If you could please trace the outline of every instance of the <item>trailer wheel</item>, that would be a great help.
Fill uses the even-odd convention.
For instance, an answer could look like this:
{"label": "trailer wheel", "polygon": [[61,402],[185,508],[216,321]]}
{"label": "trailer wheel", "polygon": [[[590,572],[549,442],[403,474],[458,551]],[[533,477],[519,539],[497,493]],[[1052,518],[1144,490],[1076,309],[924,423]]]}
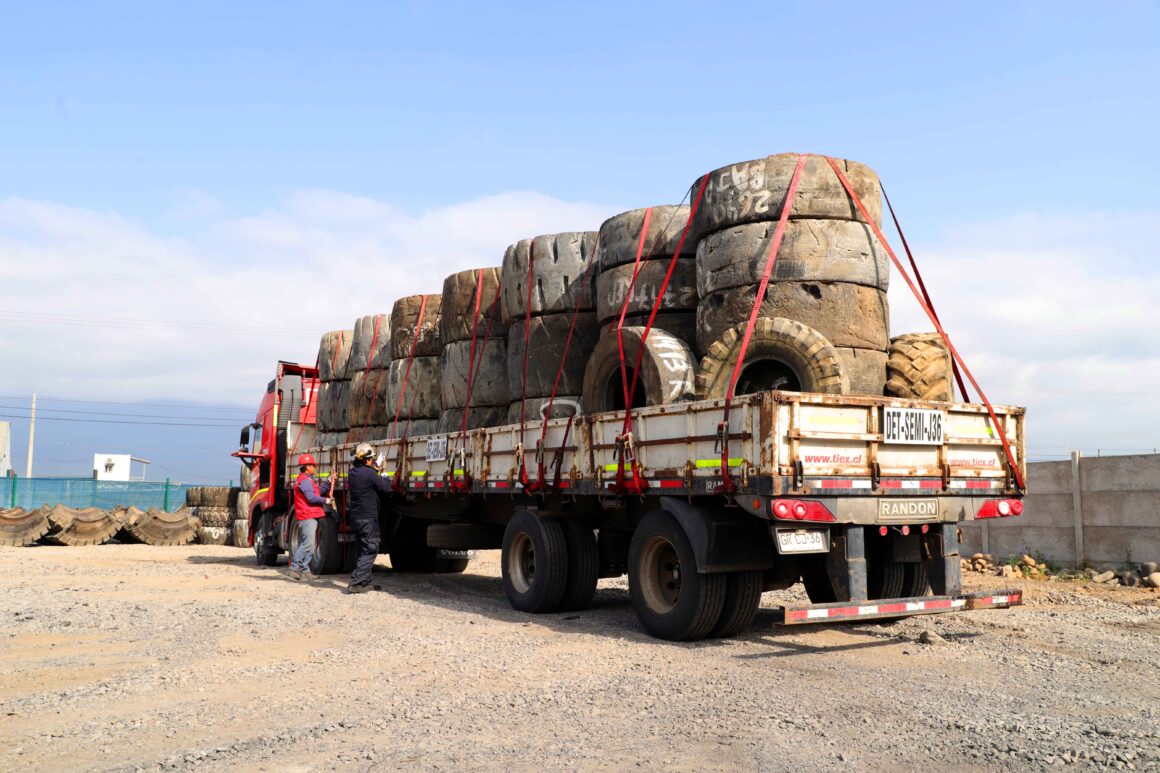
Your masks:
{"label": "trailer wheel", "polygon": [[462,558],[438,558],[436,565],[436,573],[453,574],[459,574],[464,572],[470,563],[470,559]]}
{"label": "trailer wheel", "polygon": [[867,572],[868,598],[873,599],[889,599],[902,597],[906,574],[906,564],[897,561],[869,558],[867,562]]}
{"label": "trailer wheel", "polygon": [[558,609],[567,587],[568,571],[568,555],[563,526],[557,521],[540,518],[529,512],[523,511],[516,514],[509,522],[505,531],[501,558],[502,580],[505,592],[513,608],[526,612],[550,612]]}
{"label": "trailer wheel", "polygon": [[825,565],[824,556],[820,556],[809,561],[803,569],[802,580],[808,597],[813,604],[833,603],[837,601],[837,596],[834,590]]}
{"label": "trailer wheel", "polygon": [[649,634],[667,640],[695,640],[706,636],[721,616],[725,599],[726,574],[698,574],[690,540],[676,519],[664,511],[658,510],[646,515],[635,530],[629,550],[629,580],[630,594],[636,614]]}
{"label": "trailer wheel", "polygon": [[262,513],[259,517],[259,525],[253,536],[253,546],[256,558],[258,564],[264,566],[276,566],[279,550],[272,536],[273,522],[273,516],[269,513]]}
{"label": "trailer wheel", "polygon": [[930,588],[926,564],[922,562],[905,563],[905,575],[903,593],[906,598],[926,596]]}
{"label": "trailer wheel", "polygon": [[726,573],[725,598],[722,613],[709,635],[713,637],[730,637],[743,631],[751,625],[759,606],[762,593],[763,579],[761,570],[744,570]]}
{"label": "trailer wheel", "polygon": [[599,554],[596,538],[591,523],[581,519],[566,518],[560,521],[563,528],[567,553],[567,577],[565,590],[559,609],[563,611],[574,611],[588,608],[595,593],[599,574]]}

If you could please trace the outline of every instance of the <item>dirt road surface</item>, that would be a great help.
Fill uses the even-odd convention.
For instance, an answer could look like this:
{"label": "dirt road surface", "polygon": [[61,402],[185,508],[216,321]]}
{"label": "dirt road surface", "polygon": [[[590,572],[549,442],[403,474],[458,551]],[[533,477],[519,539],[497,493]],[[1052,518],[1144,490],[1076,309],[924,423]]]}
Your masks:
{"label": "dirt road surface", "polygon": [[[255,563],[251,553],[231,547],[106,545],[87,548],[0,548],[0,770],[131,770],[268,771],[636,769],[718,770],[1098,768],[1160,770],[1160,593],[1145,590],[1028,580],[1024,608],[916,618],[890,624],[777,629],[764,608],[752,629],[736,639],[673,645],[647,637],[632,614],[624,581],[602,580],[593,610],[533,617],[512,611],[501,591],[497,553],[483,552],[464,576],[395,575],[383,556],[375,580],[383,590],[359,596],[341,594],[341,580],[300,584]],[[800,596],[789,591],[764,595],[763,608]],[[971,578],[978,590],[1000,582]]]}

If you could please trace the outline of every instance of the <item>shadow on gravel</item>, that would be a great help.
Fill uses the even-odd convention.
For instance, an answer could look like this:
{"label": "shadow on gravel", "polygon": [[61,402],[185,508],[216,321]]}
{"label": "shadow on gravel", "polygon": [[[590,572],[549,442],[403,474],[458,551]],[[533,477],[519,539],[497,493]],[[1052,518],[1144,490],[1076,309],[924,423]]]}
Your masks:
{"label": "shadow on gravel", "polygon": [[203,556],[195,555],[186,557],[186,561],[193,564],[212,564],[233,565],[254,564],[255,560],[252,552],[245,552],[232,557],[210,556]]}

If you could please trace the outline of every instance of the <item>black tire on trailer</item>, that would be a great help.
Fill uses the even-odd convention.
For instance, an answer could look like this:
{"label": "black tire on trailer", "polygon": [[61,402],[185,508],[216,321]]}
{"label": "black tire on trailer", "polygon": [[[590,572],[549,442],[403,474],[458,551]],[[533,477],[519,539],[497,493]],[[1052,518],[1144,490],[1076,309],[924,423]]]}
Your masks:
{"label": "black tire on trailer", "polygon": [[689,641],[705,637],[720,618],[725,599],[726,577],[723,573],[698,574],[691,544],[683,529],[673,516],[659,509],[646,515],[634,531],[629,551],[629,583],[630,595],[637,616],[648,633],[658,638],[675,641]]}
{"label": "black tire on trailer", "polygon": [[[708,234],[746,222],[778,221],[798,158],[797,154],[785,153],[729,165],[711,172],[692,224],[689,240],[695,245]],[[825,158],[814,156],[806,159],[791,213],[791,218],[829,218],[862,221],[862,215]],[[876,174],[866,165],[843,159],[835,159],[875,223],[881,224],[881,188]],[[699,177],[691,187],[695,197],[703,179]]]}
{"label": "black tire on trailer", "polygon": [[[458,272],[450,275],[444,279],[441,306],[440,329],[444,346],[450,343],[472,339],[473,333],[479,340],[486,335],[493,337],[505,335],[506,327],[500,322],[496,298],[499,291],[501,267],[490,267]],[[476,314],[476,292],[479,287],[479,276],[481,272],[483,276],[482,292],[479,299],[479,314]],[[493,314],[489,328],[488,322],[489,313]]]}
{"label": "black tire on trailer", "polygon": [[558,395],[551,399],[551,411],[548,410],[549,402],[549,397],[529,397],[522,403],[518,400],[514,401],[509,405],[506,418],[506,424],[518,424],[521,420],[521,407],[525,424],[542,422],[545,417],[550,419],[567,418],[571,416],[578,416],[583,414],[580,395]]}
{"label": "black tire on trailer", "polygon": [[343,428],[373,426],[383,426],[393,417],[394,405],[387,406],[387,396],[389,376],[387,369],[372,369],[355,372],[349,384],[349,397],[343,413]]}
{"label": "black tire on trailer", "polygon": [[[627,303],[626,316],[649,315],[659,299],[659,313],[668,312],[695,311],[698,303],[698,295],[696,287],[696,264],[693,258],[679,258],[663,294],[659,291],[670,265],[668,258],[643,261],[638,267],[631,263],[605,269],[595,279],[597,320],[605,322],[618,318]],[[635,281],[632,277],[637,268]]]}
{"label": "black tire on trailer", "polygon": [[906,575],[906,564],[879,557],[870,556],[867,560],[867,595],[870,600],[901,598],[903,594]]}
{"label": "black tire on trailer", "polygon": [[892,338],[888,351],[885,392],[888,396],[924,400],[951,401],[953,393],[953,377],[951,356],[945,343],[939,333],[912,333]]}
{"label": "black tire on trailer", "polygon": [[[828,339],[832,345],[873,349],[885,351],[889,343],[889,308],[887,294],[877,289],[844,282],[824,283],[790,282],[769,283],[758,317],[778,317],[795,320],[815,329]],[[697,307],[697,349],[705,352],[728,329],[749,318],[759,286],[751,285],[716,292],[702,298]]]}
{"label": "black tire on trailer", "polygon": [[458,408],[451,408],[443,411],[440,416],[437,429],[438,433],[457,433],[463,429],[463,418],[466,410],[467,414],[467,430],[504,425],[508,412],[508,405],[503,406],[477,406],[470,409]]}
{"label": "black tire on trailer", "polygon": [[817,556],[815,557],[805,557],[807,562],[803,569],[802,582],[808,597],[813,604],[833,603],[838,600],[826,568],[825,556]]}
{"label": "black tire on trailer", "polygon": [[[556,394],[582,394],[585,368],[600,335],[600,327],[593,313],[582,312],[576,316],[574,329],[572,313],[550,314],[516,322],[510,327],[507,350],[507,374],[511,399],[516,402],[521,397],[544,397],[551,395],[557,380],[557,372],[561,370]],[[528,338],[527,352],[526,390],[524,392],[525,334]],[[566,358],[563,350],[571,329],[572,335]]]}
{"label": "black tire on trailer", "polygon": [[439,549],[454,550],[464,550],[477,549],[486,550],[502,548],[504,529],[498,525],[467,523],[450,523],[446,524],[432,524],[427,527],[426,538],[428,546]]}
{"label": "black tire on trailer", "polygon": [[481,337],[474,344],[471,340],[451,342],[445,345],[440,359],[441,371],[440,392],[444,409],[465,407],[468,400],[469,374],[472,379],[470,401],[472,406],[506,406],[511,400],[507,368],[507,338],[489,338],[485,340]]}
{"label": "black tire on trailer", "polygon": [[763,579],[761,570],[743,570],[726,573],[725,598],[721,615],[709,634],[710,637],[731,637],[746,629],[751,625],[759,607],[762,593]]}
{"label": "black tire on trailer", "polygon": [[[408,367],[408,359],[393,360],[388,372],[386,401],[385,406],[386,418],[393,419],[397,408],[401,419],[409,417],[437,419],[443,410],[441,398],[441,357],[424,356],[411,359]],[[402,401],[400,408],[400,396]]]}
{"label": "black tire on trailer", "polygon": [[382,439],[398,439],[403,437],[404,431],[409,439],[438,433],[438,418],[413,418],[408,420],[402,415],[398,422],[393,422],[386,427],[387,433]]}
{"label": "black tire on trailer", "polygon": [[279,550],[272,534],[273,524],[273,517],[271,513],[265,512],[259,515],[258,527],[254,530],[253,547],[257,563],[263,566],[277,566]]}
{"label": "black tire on trailer", "polygon": [[392,357],[390,346],[390,314],[385,314],[361,316],[355,322],[350,353],[347,363],[345,374],[340,374],[338,378],[351,379],[355,373],[367,369],[368,365],[373,368],[385,368]]}
{"label": "black tire on trailer", "polygon": [[404,359],[412,355],[412,343],[416,337],[416,328],[424,296],[426,300],[421,326],[418,331],[418,340],[414,347],[413,357],[439,357],[443,344],[440,333],[441,304],[442,296],[438,294],[405,296],[396,301],[391,312],[391,343],[393,360]]}
{"label": "black tire on trailer", "polygon": [[835,351],[848,378],[850,394],[863,394],[881,396],[884,392],[886,377],[886,364],[887,356],[885,352],[876,350],[834,346]]}
{"label": "black tire on trailer", "polygon": [[[639,249],[642,260],[660,256],[673,256],[688,221],[690,207],[686,205],[659,205],[652,208],[642,250],[640,240],[647,208],[637,209],[618,214],[606,220],[600,227],[596,258],[598,267],[603,270],[635,261]],[[696,243],[687,237],[681,248],[681,256],[693,257]]]}
{"label": "black tire on trailer", "polygon": [[39,508],[29,511],[19,508],[0,510],[0,545],[7,546],[22,546],[31,545],[41,538],[52,528],[48,520],[46,508]]}
{"label": "black tire on trailer", "polygon": [[[805,219],[789,221],[771,276],[770,282],[848,282],[887,291],[889,283],[889,258],[867,224],[849,220],[821,219]],[[758,284],[764,271],[777,227],[777,222],[764,221],[735,226],[709,235],[698,243],[696,253],[696,289],[701,298],[721,290]]]}
{"label": "black tire on trailer", "polygon": [[585,609],[589,607],[596,590],[599,573],[599,556],[596,538],[591,523],[583,519],[571,518],[563,518],[558,520],[563,528],[567,553],[567,576],[565,590],[559,606],[559,611],[575,611]]}
{"label": "black tire on trailer", "polygon": [[319,377],[322,381],[333,381],[345,378],[354,332],[353,330],[337,330],[327,332],[322,336],[317,357]]}
{"label": "black tire on trailer", "polygon": [[[799,322],[780,318],[758,318],[756,322],[736,389],[738,395],[770,389],[835,394],[846,394],[849,390],[848,381],[834,347],[817,331]],[[725,397],[740,350],[746,323],[741,323],[729,330],[709,348],[709,352],[701,361],[696,378],[697,396],[705,400]]]}
{"label": "black tire on trailer", "polygon": [[[572,313],[579,306],[581,311],[593,310],[593,277],[590,273],[585,283],[585,273],[594,257],[597,232],[566,232],[525,239],[509,246],[505,252],[501,270],[500,309],[502,323],[512,324],[530,315],[561,313]],[[529,262],[533,263],[530,278],[532,290],[530,310],[528,306]]]}
{"label": "black tire on trailer", "polygon": [[568,569],[568,555],[563,528],[559,521],[538,517],[529,511],[520,511],[509,521],[505,530],[501,559],[502,581],[505,592],[513,608],[530,613],[552,612],[558,609],[567,587]]}
{"label": "black tire on trailer", "polygon": [[620,329],[620,342],[616,331],[605,332],[595,348],[585,370],[582,397],[583,412],[588,413],[625,409],[624,386],[621,369],[620,348],[622,343],[627,374],[630,385],[633,378],[633,366],[640,357],[640,369],[635,392],[632,396],[633,407],[671,404],[695,399],[696,361],[688,345],[682,340],[654,328],[644,339],[645,327],[633,327]]}
{"label": "black tire on trailer", "polygon": [[904,597],[921,597],[927,595],[930,589],[927,564],[921,561],[905,564],[905,574],[902,592]]}
{"label": "black tire on trailer", "polygon": [[[660,330],[685,342],[697,358],[703,355],[696,349],[696,338],[697,323],[695,310],[691,311],[658,313],[654,319],[652,330]],[[650,314],[642,314],[634,316],[626,316],[623,327],[646,327]],[[606,335],[608,330],[615,329],[614,324],[617,320],[613,320],[602,327],[602,332]]]}

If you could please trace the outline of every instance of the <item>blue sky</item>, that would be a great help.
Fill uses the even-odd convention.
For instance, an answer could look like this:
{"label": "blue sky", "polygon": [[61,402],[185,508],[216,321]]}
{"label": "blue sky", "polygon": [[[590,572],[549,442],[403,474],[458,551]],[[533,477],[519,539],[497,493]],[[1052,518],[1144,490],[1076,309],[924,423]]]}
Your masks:
{"label": "blue sky", "polygon": [[[1159,282],[1155,265],[1156,200],[1160,3],[826,3],[715,4],[701,3],[99,3],[4,3],[0,39],[0,267],[1,303],[25,316],[0,319],[5,335],[0,395],[40,392],[58,398],[250,406],[278,357],[311,360],[321,331],[348,326],[355,313],[383,312],[402,291],[436,290],[450,270],[499,263],[503,245],[534,232],[597,227],[601,218],[625,209],[679,200],[698,174],[732,162],[789,150],[827,153],[862,160],[879,172],[952,320],[1004,402],[1031,402],[1043,458],[1077,447],[1141,451],[1160,443],[1160,427],[1144,386],[1160,366],[1150,292]],[[66,325],[31,316],[38,313],[174,322],[173,329],[68,340]],[[321,276],[331,289],[312,298],[310,314],[288,321],[241,288],[263,286],[287,296],[301,280],[317,286]],[[1121,417],[1086,418],[1071,395],[1094,396],[1109,371],[1130,399]],[[167,466],[206,478],[230,477],[233,463],[174,453]],[[149,439],[112,427],[100,441],[211,450],[215,443]],[[996,335],[1035,351],[996,347]],[[66,433],[44,442],[89,444]],[[1081,315],[1090,335],[1065,329]],[[922,324],[902,313],[894,329]]]}

